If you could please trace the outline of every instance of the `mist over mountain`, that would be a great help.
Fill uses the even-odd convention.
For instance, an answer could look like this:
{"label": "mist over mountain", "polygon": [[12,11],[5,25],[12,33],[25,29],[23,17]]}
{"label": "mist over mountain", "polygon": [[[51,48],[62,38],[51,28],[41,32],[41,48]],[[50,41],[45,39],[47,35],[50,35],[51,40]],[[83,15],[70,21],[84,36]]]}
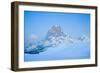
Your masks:
{"label": "mist over mountain", "polygon": [[[80,43],[85,42],[89,42],[89,37],[85,35],[77,37],[78,38],[75,38],[72,36],[64,32],[60,25],[53,25],[47,32],[46,36],[44,37],[45,38],[37,41],[35,39],[35,43],[33,39],[33,42],[30,43],[29,46],[25,47],[25,51],[24,49],[25,53],[34,54],[38,54],[47,50],[48,50],[49,47],[56,47],[62,44],[66,44],[66,46],[70,44],[74,44],[80,42],[78,43],[82,42]],[[36,39],[36,36],[35,37]]]}

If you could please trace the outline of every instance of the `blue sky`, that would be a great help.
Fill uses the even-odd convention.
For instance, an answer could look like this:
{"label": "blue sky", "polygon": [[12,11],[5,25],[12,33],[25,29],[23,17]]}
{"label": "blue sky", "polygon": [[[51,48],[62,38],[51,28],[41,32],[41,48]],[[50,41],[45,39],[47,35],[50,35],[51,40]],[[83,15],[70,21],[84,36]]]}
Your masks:
{"label": "blue sky", "polygon": [[49,29],[54,25],[60,25],[65,33],[67,33],[75,37],[78,37],[84,35],[88,35],[89,37],[90,29],[90,14],[86,14],[74,13],[69,13],[53,12],[44,12],[24,11],[24,29],[25,27],[24,31],[25,35],[26,38],[31,36],[32,34],[36,35],[40,37],[44,37]]}

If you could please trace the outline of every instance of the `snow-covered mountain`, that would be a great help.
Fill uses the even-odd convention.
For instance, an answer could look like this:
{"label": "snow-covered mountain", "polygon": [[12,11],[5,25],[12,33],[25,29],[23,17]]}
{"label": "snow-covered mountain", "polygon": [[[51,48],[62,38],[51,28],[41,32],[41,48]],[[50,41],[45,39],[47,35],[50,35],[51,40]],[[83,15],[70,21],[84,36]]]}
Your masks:
{"label": "snow-covered mountain", "polygon": [[49,42],[49,43],[53,45],[51,46],[56,46],[60,44],[61,43],[63,43],[66,37],[66,36],[65,32],[64,34],[60,26],[52,26],[51,29],[48,30],[45,40],[45,42]]}
{"label": "snow-covered mountain", "polygon": [[74,37],[70,35],[65,33],[59,25],[53,25],[47,32],[47,33],[44,39],[40,39],[42,40],[36,42],[35,40],[35,43],[32,44],[26,48],[25,49],[25,53],[36,54],[40,53],[41,52],[45,51],[50,47],[56,47],[62,44],[66,44],[66,45],[70,44],[74,44],[78,42],[89,42],[89,37],[85,36],[83,36],[75,38]]}

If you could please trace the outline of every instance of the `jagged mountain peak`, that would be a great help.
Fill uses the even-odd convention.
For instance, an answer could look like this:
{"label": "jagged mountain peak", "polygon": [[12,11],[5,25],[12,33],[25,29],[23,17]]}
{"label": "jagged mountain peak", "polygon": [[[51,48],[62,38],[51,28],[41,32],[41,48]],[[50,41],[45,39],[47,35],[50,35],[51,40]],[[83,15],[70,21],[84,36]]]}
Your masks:
{"label": "jagged mountain peak", "polygon": [[54,25],[48,30],[47,34],[47,37],[54,36],[55,37],[62,36],[66,36],[66,34],[64,34],[60,25]]}
{"label": "jagged mountain peak", "polygon": [[48,32],[51,33],[57,33],[62,32],[62,30],[60,26],[58,25],[53,25],[49,30]]}
{"label": "jagged mountain peak", "polygon": [[51,43],[54,47],[54,44],[56,46],[60,44],[61,43],[63,43],[67,36],[62,30],[61,26],[59,25],[54,25],[48,30],[45,40],[45,42],[49,42],[50,45]]}

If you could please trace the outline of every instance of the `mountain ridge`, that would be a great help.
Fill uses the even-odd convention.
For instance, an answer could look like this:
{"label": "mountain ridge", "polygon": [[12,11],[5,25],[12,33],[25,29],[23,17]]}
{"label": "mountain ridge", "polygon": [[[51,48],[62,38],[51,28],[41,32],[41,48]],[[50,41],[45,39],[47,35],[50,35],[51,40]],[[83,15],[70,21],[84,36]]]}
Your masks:
{"label": "mountain ridge", "polygon": [[[66,42],[66,45],[71,44],[78,42],[84,42],[89,41],[89,37],[85,36],[82,36],[77,38],[73,38],[73,37],[69,35],[64,32],[63,31],[60,25],[53,25],[47,32],[46,37],[42,40],[36,42],[38,43],[33,44],[27,48],[26,47],[24,51],[25,53],[34,54],[40,54],[38,53],[43,52],[47,50],[47,48],[52,47],[56,47],[60,45],[61,44],[65,44]],[[34,46],[35,44],[35,48]]]}

